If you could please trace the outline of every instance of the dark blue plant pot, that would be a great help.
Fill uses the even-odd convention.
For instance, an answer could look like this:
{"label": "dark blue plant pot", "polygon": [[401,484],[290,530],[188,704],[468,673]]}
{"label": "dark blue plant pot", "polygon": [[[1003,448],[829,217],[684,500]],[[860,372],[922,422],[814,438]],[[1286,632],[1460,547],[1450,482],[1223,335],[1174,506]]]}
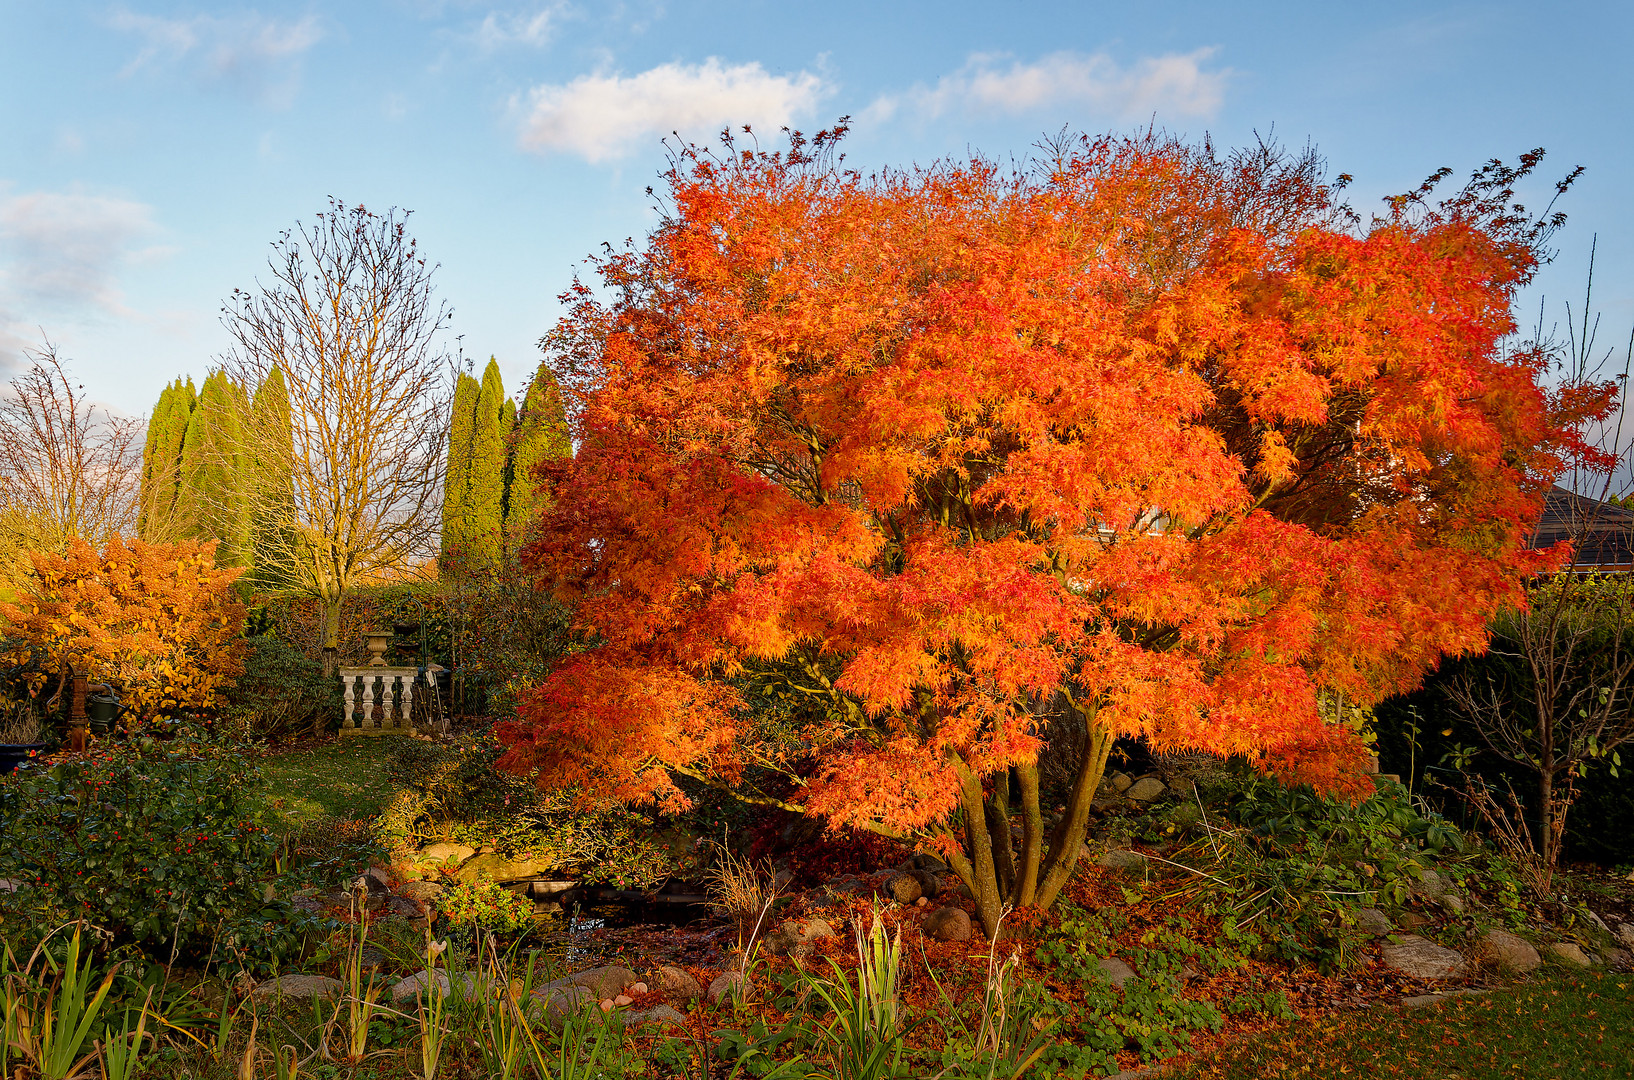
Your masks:
{"label": "dark blue plant pot", "polygon": [[46,743],[32,743],[28,744],[0,744],[0,775],[5,775],[10,773],[22,762],[45,749]]}

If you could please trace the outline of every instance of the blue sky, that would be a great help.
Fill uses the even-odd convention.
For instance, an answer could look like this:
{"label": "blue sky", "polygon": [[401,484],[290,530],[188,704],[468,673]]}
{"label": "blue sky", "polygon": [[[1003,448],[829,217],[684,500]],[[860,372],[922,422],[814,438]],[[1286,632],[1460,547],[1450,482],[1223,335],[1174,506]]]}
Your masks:
{"label": "blue sky", "polygon": [[95,395],[124,412],[146,413],[164,383],[182,373],[201,378],[228,343],[216,317],[224,297],[264,276],[269,242],[324,206],[326,198],[413,209],[412,230],[432,261],[466,355],[496,356],[513,391],[539,361],[535,343],[557,317],[556,297],[589,251],[646,231],[655,220],[645,190],[662,166],[664,133],[706,138],[727,122],[815,129],[846,113],[855,118],[848,161],[861,166],[923,162],[976,149],[996,157],[1024,156],[1041,135],[1061,129],[1127,130],[1147,122],[1233,146],[1267,132],[1292,145],[1315,144],[1335,172],[1353,173],[1352,203],[1364,213],[1446,164],[1461,178],[1485,159],[1545,146],[1550,179],[1581,163],[1588,172],[1562,204],[1572,219],[1540,284],[1555,322],[1580,301],[1590,239],[1598,233],[1597,306],[1605,310],[1602,341],[1626,340],[1634,315],[1634,103],[1634,4],[1277,4],[578,2],[418,0],[242,6],[138,0],[116,3],[0,1],[0,370],[47,333]]}

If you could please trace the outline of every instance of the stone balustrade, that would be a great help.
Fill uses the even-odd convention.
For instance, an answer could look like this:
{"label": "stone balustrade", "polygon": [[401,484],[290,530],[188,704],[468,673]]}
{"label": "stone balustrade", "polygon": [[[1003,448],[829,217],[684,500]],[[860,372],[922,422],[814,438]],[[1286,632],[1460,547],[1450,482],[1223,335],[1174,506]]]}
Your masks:
{"label": "stone balustrade", "polygon": [[343,716],[340,733],[344,735],[412,734],[414,730],[412,706],[418,668],[412,667],[372,666],[359,668],[341,668],[340,673],[343,689]]}

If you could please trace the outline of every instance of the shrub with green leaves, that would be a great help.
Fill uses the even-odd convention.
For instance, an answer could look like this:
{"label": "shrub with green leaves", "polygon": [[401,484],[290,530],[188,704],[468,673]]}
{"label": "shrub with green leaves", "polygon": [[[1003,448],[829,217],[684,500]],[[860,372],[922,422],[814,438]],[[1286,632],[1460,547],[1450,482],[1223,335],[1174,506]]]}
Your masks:
{"label": "shrub with green leaves", "polygon": [[532,902],[523,896],[505,889],[491,880],[481,879],[455,883],[438,898],[438,908],[452,926],[460,928],[472,927],[503,932],[514,932],[525,928],[533,922],[534,910]]}
{"label": "shrub with green leaves", "polygon": [[227,696],[228,704],[222,711],[221,720],[241,734],[262,738],[296,738],[321,735],[340,711],[340,694],[336,680],[323,676],[322,665],[289,642],[273,634],[260,634],[249,639],[250,649],[245,658],[244,670]]}
{"label": "shrub with green leaves", "polygon": [[83,756],[42,767],[25,767],[0,780],[0,876],[24,884],[10,901],[80,916],[159,957],[168,957],[173,941],[185,957],[206,954],[222,929],[262,911],[265,881],[272,875],[278,840],[268,831],[254,798],[260,774],[243,755],[214,744],[181,740],[165,743],[144,739],[131,744],[100,747]]}

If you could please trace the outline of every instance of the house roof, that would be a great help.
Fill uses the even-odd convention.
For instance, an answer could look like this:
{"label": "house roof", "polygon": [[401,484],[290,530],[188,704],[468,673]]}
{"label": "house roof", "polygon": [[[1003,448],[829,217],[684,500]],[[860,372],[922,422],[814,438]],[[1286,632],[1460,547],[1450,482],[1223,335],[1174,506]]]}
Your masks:
{"label": "house roof", "polygon": [[1546,493],[1544,510],[1531,543],[1532,548],[1547,548],[1563,540],[1574,542],[1577,552],[1575,563],[1578,570],[1634,570],[1634,509],[1580,495],[1556,485]]}

